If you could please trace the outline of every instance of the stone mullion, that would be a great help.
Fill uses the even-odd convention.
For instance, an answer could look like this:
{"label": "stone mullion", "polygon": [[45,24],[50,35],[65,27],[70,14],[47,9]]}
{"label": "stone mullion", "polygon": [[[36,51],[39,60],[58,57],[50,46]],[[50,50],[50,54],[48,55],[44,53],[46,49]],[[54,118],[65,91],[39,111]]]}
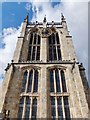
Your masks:
{"label": "stone mullion", "polygon": [[27,93],[28,87],[29,75],[29,73],[30,75],[29,70],[27,70],[28,72],[27,78],[26,87],[25,93]]}
{"label": "stone mullion", "polygon": [[63,118],[66,118],[65,115],[64,103],[63,96],[61,98],[62,104],[62,108],[63,114]]}
{"label": "stone mullion", "polygon": [[60,72],[60,69],[59,72],[59,76],[60,84],[61,94],[63,92],[62,85],[62,80]]}
{"label": "stone mullion", "polygon": [[57,44],[56,37],[56,33],[55,36],[55,45],[56,51],[57,61],[58,59],[58,53]]}
{"label": "stone mullion", "polygon": [[35,60],[36,62],[37,54],[37,49],[38,39],[38,35],[36,33],[36,41],[35,52]]}
{"label": "stone mullion", "polygon": [[55,74],[55,70],[53,70],[54,82],[54,88],[55,94],[57,92],[56,87],[56,83]]}
{"label": "stone mullion", "polygon": [[24,97],[24,101],[23,110],[22,118],[25,118],[25,114],[26,108],[26,97]]}
{"label": "stone mullion", "polygon": [[31,92],[33,93],[34,87],[34,76],[35,70],[33,68],[33,73],[32,84],[32,88]]}
{"label": "stone mullion", "polygon": [[33,38],[31,48],[31,56],[30,60],[32,60],[33,50],[34,38],[35,34],[33,32]]}
{"label": "stone mullion", "polygon": [[31,97],[31,101],[30,108],[30,120],[32,117],[32,107],[33,101],[33,97]]}

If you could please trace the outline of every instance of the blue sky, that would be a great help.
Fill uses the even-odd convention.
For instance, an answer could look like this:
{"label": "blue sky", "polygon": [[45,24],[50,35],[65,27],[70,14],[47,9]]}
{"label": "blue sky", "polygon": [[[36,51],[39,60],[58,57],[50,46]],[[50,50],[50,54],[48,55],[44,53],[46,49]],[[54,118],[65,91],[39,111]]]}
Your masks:
{"label": "blue sky", "polygon": [[[0,71],[0,78],[1,80],[3,76],[4,70],[8,62],[10,62],[11,59],[12,61],[13,54],[17,40],[16,39],[19,35],[21,29],[22,23],[28,12],[29,14],[29,21],[34,21],[38,20],[39,21],[43,21],[44,16],[46,15],[48,21],[54,21],[58,22],[60,21],[61,11],[65,15],[70,33],[73,37],[73,41],[77,55],[78,59],[78,61],[83,62],[86,69],[87,71],[88,67],[88,53],[87,55],[88,50],[86,49],[88,49],[87,44],[88,46],[88,40],[87,36],[88,36],[87,26],[89,26],[85,23],[89,23],[87,21],[88,17],[87,13],[88,13],[87,5],[88,5],[87,3],[77,2],[78,3],[72,2],[75,0],[73,0],[69,3],[70,0],[67,0],[67,2],[58,2],[59,0],[56,2],[55,2],[56,0],[52,0],[52,2],[45,2],[42,0],[43,2],[42,2],[39,0],[38,1],[40,2],[35,2],[35,0],[31,1],[33,2],[4,2],[1,4],[0,2],[0,10],[2,14],[2,16],[0,13],[0,23],[2,23],[0,27],[0,28],[2,27],[3,36],[1,36],[1,28],[0,31]],[[28,0],[27,0],[25,1],[30,1]],[[46,1],[51,1],[49,0],[48,0]],[[84,8],[82,9],[79,8]],[[88,71],[87,72],[88,74]]]}
{"label": "blue sky", "polygon": [[[2,20],[3,18],[2,24],[2,28],[14,27],[18,28],[16,27],[20,26],[21,22],[25,20],[24,19],[28,12],[25,7],[26,5],[26,3],[24,2],[19,3],[15,2],[4,2],[2,5]],[[29,18],[31,21],[32,18],[32,13],[33,15],[32,10],[33,9],[30,9],[29,14]]]}

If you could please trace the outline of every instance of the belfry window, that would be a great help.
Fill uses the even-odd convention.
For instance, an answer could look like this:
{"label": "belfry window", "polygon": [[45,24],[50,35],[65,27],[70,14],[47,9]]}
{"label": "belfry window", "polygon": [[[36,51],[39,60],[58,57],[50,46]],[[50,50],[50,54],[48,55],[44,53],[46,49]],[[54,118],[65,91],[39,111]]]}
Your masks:
{"label": "belfry window", "polygon": [[58,33],[53,33],[48,37],[49,43],[49,58],[48,56],[49,60],[50,61],[61,60],[62,59],[61,56],[60,43]]}
{"label": "belfry window", "polygon": [[30,34],[29,48],[28,51],[28,56],[27,60],[30,61],[35,61],[40,60],[40,36],[36,33],[34,32]]}

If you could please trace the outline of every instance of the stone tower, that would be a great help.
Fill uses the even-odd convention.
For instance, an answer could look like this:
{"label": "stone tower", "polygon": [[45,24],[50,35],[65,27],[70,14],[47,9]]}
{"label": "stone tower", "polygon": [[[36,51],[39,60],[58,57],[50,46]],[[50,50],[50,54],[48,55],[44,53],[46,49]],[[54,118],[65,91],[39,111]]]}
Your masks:
{"label": "stone tower", "polygon": [[24,20],[20,37],[18,37],[18,39],[15,51],[12,62],[9,64],[5,70],[5,78],[3,82],[1,100],[0,104],[0,108],[1,116],[4,118],[27,118],[27,120],[29,120],[29,118],[33,119],[42,118],[50,118],[55,120],[55,118],[61,119],[65,118],[69,120],[72,118],[88,118],[89,114],[89,108],[90,108],[88,92],[89,87],[87,81],[85,74],[85,70],[82,64],[80,64],[77,60],[75,52],[73,45],[72,38],[69,34],[66,21],[63,15],[62,13],[61,18],[61,22],[47,22],[47,20],[45,16],[43,22],[39,22],[37,21],[34,23],[30,23],[28,20],[28,15]]}

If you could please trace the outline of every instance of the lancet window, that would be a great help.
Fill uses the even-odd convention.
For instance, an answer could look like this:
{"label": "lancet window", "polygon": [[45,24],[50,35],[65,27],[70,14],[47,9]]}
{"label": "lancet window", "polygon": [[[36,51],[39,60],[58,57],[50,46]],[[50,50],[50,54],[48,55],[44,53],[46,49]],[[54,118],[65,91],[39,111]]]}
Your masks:
{"label": "lancet window", "polygon": [[49,56],[48,57],[49,61],[55,61],[63,59],[61,57],[60,41],[59,38],[58,33],[53,33],[48,37],[49,45]]}
{"label": "lancet window", "polygon": [[36,61],[40,60],[40,40],[41,42],[40,37],[36,32],[34,32],[30,34],[29,48],[28,52],[28,56],[27,60],[30,61]]}

